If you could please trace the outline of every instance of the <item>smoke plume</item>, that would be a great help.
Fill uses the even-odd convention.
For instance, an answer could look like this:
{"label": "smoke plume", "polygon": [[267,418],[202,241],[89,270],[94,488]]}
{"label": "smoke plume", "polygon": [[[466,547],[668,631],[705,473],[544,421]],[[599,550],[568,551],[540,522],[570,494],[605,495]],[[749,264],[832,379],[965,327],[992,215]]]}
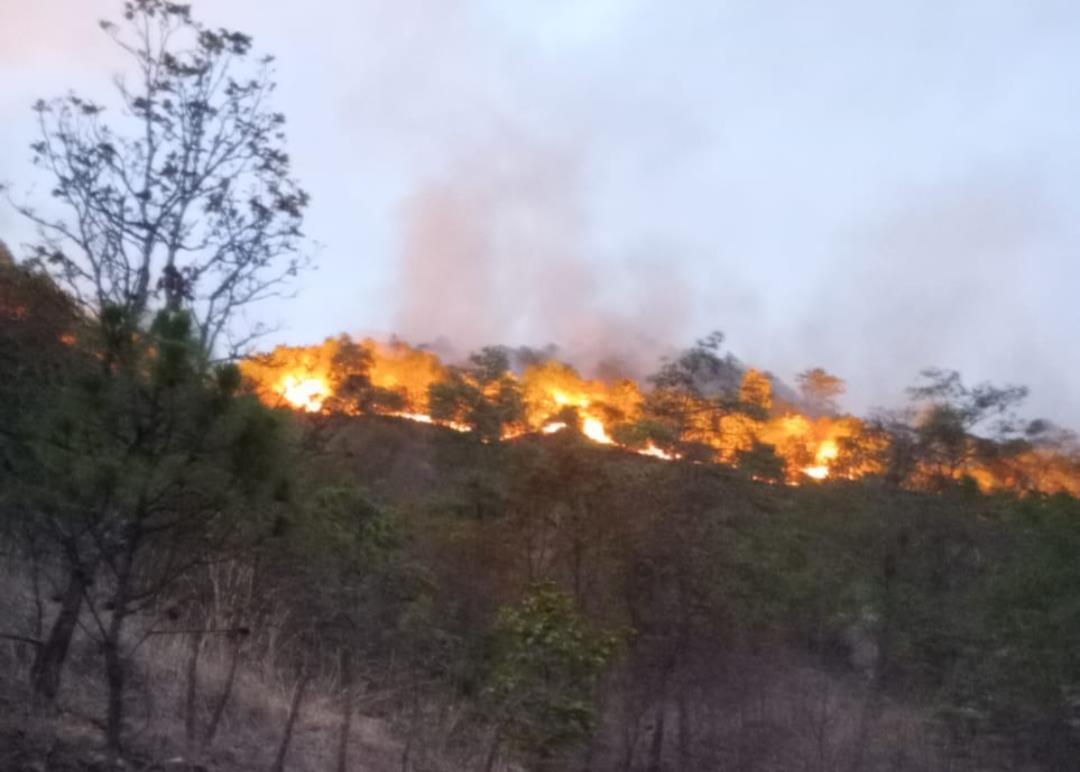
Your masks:
{"label": "smoke plume", "polygon": [[609,374],[639,375],[652,369],[660,355],[687,339],[691,305],[689,289],[659,254],[606,255],[591,242],[587,215],[582,205],[580,153],[515,140],[462,155],[442,174],[419,186],[404,203],[396,330],[408,340],[450,343],[457,355],[487,344],[546,346],[554,343],[561,356],[588,370],[602,368]]}

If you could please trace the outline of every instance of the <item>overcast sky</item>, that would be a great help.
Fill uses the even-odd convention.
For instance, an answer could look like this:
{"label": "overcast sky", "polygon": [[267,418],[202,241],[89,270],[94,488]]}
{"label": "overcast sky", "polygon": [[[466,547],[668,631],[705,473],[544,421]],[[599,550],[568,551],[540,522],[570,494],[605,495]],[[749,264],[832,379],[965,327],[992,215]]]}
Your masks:
{"label": "overcast sky", "polygon": [[[258,49],[279,57],[278,107],[287,114],[296,173],[314,196],[307,230],[321,245],[318,272],[306,277],[298,299],[262,310],[267,320],[284,322],[281,340],[311,343],[336,332],[398,332],[417,342],[443,336],[462,349],[487,343],[558,343],[582,359],[619,356],[637,367],[663,349],[721,328],[737,356],[790,381],[797,370],[819,364],[847,379],[851,409],[894,403],[922,366],[956,367],[970,380],[1018,381],[1033,388],[1027,411],[1080,428],[1080,8],[1075,0],[846,1],[692,0],[323,0],[315,1],[194,0],[196,16],[252,33]],[[110,75],[123,64],[94,22],[115,15],[120,0],[0,0],[0,178],[23,196],[43,193],[29,164],[33,100],[75,87],[106,98]],[[29,235],[9,210],[0,206],[0,235],[15,247]]]}

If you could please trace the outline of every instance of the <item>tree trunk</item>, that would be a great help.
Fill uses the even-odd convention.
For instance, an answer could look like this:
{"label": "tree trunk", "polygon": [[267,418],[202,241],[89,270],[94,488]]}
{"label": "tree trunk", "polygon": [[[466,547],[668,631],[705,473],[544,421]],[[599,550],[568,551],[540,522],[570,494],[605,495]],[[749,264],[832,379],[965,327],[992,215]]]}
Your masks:
{"label": "tree trunk", "polygon": [[82,605],[85,579],[83,573],[76,568],[70,568],[64,592],[61,597],[61,608],[44,644],[37,649],[34,661],[31,667],[31,683],[35,694],[50,701],[55,700],[59,689],[62,671],[77,624]]}
{"label": "tree trunk", "polygon": [[583,772],[591,772],[593,767],[593,763],[596,745],[596,739],[594,735],[588,739],[584,752],[580,769]]}
{"label": "tree trunk", "polygon": [[686,692],[688,685],[680,682],[677,702],[678,718],[677,750],[678,754],[678,768],[680,772],[687,772],[692,769],[691,758],[692,733],[691,720],[691,715],[688,696]]}
{"label": "tree trunk", "polygon": [[41,558],[31,539],[31,579],[33,594],[34,611],[32,620],[33,628],[33,637],[41,640],[44,624],[44,604],[42,600],[41,575]]}
{"label": "tree trunk", "polygon": [[636,721],[632,728],[623,727],[623,753],[621,762],[619,769],[623,772],[630,772],[633,766],[635,745],[638,739],[638,726]]}
{"label": "tree trunk", "polygon": [[107,751],[117,758],[122,749],[124,714],[125,664],[122,652],[122,641],[123,629],[128,613],[128,601],[133,579],[134,562],[139,542],[138,534],[134,533],[129,538],[117,562],[116,577],[116,588],[112,598],[112,614],[103,642],[107,688],[108,692],[105,736]]}
{"label": "tree trunk", "polygon": [[484,772],[494,772],[497,761],[501,742],[502,726],[496,728],[486,759],[484,767]]}
{"label": "tree trunk", "polygon": [[663,748],[665,732],[665,716],[667,707],[666,702],[662,700],[659,705],[657,713],[657,720],[653,733],[648,766],[648,772],[662,772],[663,768]]}
{"label": "tree trunk", "polygon": [[348,764],[348,751],[353,707],[354,691],[353,687],[354,683],[350,649],[342,649],[340,656],[340,663],[342,683],[341,725],[337,758],[337,772],[347,772]]}
{"label": "tree trunk", "polygon": [[284,772],[284,765],[296,722],[299,716],[303,698],[311,676],[306,670],[302,675],[294,693],[282,739],[276,758],[272,767],[272,772]]}
{"label": "tree trunk", "polygon": [[195,741],[197,726],[198,666],[204,634],[200,631],[192,634],[186,678],[186,689],[183,710],[185,730],[185,741],[190,749]]}
{"label": "tree trunk", "polygon": [[214,710],[203,741],[203,746],[208,748],[212,743],[217,732],[225,710],[230,698],[234,685],[240,657],[240,648],[243,640],[238,637],[233,640],[231,656],[227,677],[221,693],[215,705]]}
{"label": "tree trunk", "polygon": [[106,745],[110,754],[117,755],[122,751],[122,738],[124,715],[125,668],[121,651],[121,637],[125,616],[125,612],[121,605],[117,604],[108,628],[104,644],[105,668],[107,687]]}
{"label": "tree trunk", "polygon": [[850,770],[856,772],[862,768],[866,749],[872,734],[871,729],[879,715],[891,665],[892,636],[894,619],[894,598],[892,578],[895,572],[895,559],[890,555],[886,555],[883,567],[883,597],[881,626],[877,636],[878,650],[873,675],[863,705],[853,749]]}
{"label": "tree trunk", "polygon": [[[409,729],[402,753],[400,772],[408,772],[410,766],[413,746],[419,732],[420,718],[420,707],[419,688],[416,681],[417,674],[414,668],[411,674],[410,683],[410,716]],[[438,725],[443,726],[445,720],[440,710],[440,715],[438,719]]]}
{"label": "tree trunk", "polygon": [[653,733],[647,768],[648,772],[663,772],[663,755],[666,727],[666,717],[669,699],[670,685],[678,654],[676,648],[669,654],[663,670],[659,687],[657,701],[657,718]]}

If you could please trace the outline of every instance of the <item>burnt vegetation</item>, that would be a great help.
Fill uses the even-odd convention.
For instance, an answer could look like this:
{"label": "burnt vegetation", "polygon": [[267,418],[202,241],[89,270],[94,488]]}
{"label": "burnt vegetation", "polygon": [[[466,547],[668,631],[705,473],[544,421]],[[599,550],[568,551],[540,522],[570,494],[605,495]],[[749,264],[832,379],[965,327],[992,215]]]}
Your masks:
{"label": "burnt vegetation", "polygon": [[272,73],[243,34],[206,28],[182,4],[137,0],[106,30],[133,58],[134,81],[119,81],[120,116],[75,96],[38,105],[42,135],[32,152],[54,186],[51,204],[18,207],[40,230],[21,264],[0,249],[0,752],[1,769],[593,770],[597,772],[1074,769],[1080,750],[1080,460],[1074,436],[1050,424],[1017,418],[1024,388],[966,384],[955,371],[927,370],[910,390],[910,409],[863,419],[841,414],[842,380],[816,367],[799,375],[797,391],[733,358],[716,333],[661,364],[649,382],[588,380],[547,352],[490,347],[455,365],[405,343],[340,340],[238,359],[251,334],[238,311],[280,290],[305,263],[301,226],[308,199],[290,175],[280,115],[271,111]]}

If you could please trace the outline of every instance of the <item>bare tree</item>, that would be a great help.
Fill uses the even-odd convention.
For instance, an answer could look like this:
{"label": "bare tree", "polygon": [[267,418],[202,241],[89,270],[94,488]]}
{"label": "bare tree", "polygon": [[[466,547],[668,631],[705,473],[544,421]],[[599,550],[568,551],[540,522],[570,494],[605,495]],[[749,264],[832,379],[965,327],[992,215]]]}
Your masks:
{"label": "bare tree", "polygon": [[936,476],[942,479],[954,478],[965,471],[972,459],[993,445],[985,439],[985,434],[1000,442],[1018,433],[1021,427],[1015,414],[1016,407],[1026,398],[1028,391],[1025,387],[984,383],[971,387],[965,385],[957,371],[929,368],[920,372],[920,380],[907,390],[911,400],[924,406],[917,427],[918,449],[922,460]]}
{"label": "bare tree", "polygon": [[134,62],[135,78],[115,78],[121,109],[112,121],[105,107],[75,94],[36,104],[41,138],[32,145],[35,163],[52,177],[52,198],[60,206],[43,211],[24,203],[15,208],[37,225],[40,242],[32,246],[32,258],[94,312],[115,305],[136,320],[162,308],[190,310],[197,323],[200,342],[207,352],[216,351],[225,339],[233,355],[266,328],[239,330],[232,325],[241,307],[285,292],[291,279],[308,264],[301,227],[309,197],[291,176],[290,158],[283,149],[285,117],[268,106],[274,85],[271,57],[253,58],[251,37],[235,31],[211,28],[193,19],[189,5],[159,0],[128,0],[121,25],[103,21],[101,26]]}
{"label": "bare tree", "polygon": [[1002,438],[1018,431],[1014,410],[1026,397],[1029,391],[1026,387],[1011,385],[997,386],[990,383],[981,383],[973,387],[965,386],[958,371],[936,368],[927,368],[920,372],[920,380],[906,390],[913,401],[928,404],[932,408],[947,409],[962,430],[968,432],[983,428],[990,419],[998,419],[990,428],[995,436]]}
{"label": "bare tree", "polygon": [[837,412],[837,406],[836,399],[846,391],[846,386],[843,380],[819,367],[815,367],[799,373],[796,378],[802,398],[808,408],[818,413],[831,414]]}
{"label": "bare tree", "polygon": [[[74,94],[36,105],[41,137],[33,144],[34,160],[50,180],[53,203],[36,208],[26,203],[15,208],[37,225],[38,242],[31,246],[31,263],[57,281],[81,306],[87,377],[67,377],[48,406],[34,414],[33,473],[24,478],[27,505],[66,574],[61,611],[38,652],[31,676],[37,693],[53,699],[70,642],[83,609],[93,618],[88,630],[104,648],[109,691],[108,744],[119,749],[127,664],[126,619],[152,609],[164,590],[219,547],[227,483],[212,491],[213,469],[195,469],[214,443],[221,462],[244,441],[225,424],[246,410],[231,399],[240,385],[235,371],[207,368],[209,358],[235,355],[265,328],[240,326],[244,308],[283,292],[308,261],[301,226],[309,198],[293,178],[284,145],[284,116],[269,107],[274,86],[271,58],[255,59],[250,37],[235,31],[211,28],[193,19],[189,5],[161,0],[127,0],[120,22],[100,24],[133,63],[132,73],[116,78],[116,111]],[[92,379],[99,400],[86,389]]]}

